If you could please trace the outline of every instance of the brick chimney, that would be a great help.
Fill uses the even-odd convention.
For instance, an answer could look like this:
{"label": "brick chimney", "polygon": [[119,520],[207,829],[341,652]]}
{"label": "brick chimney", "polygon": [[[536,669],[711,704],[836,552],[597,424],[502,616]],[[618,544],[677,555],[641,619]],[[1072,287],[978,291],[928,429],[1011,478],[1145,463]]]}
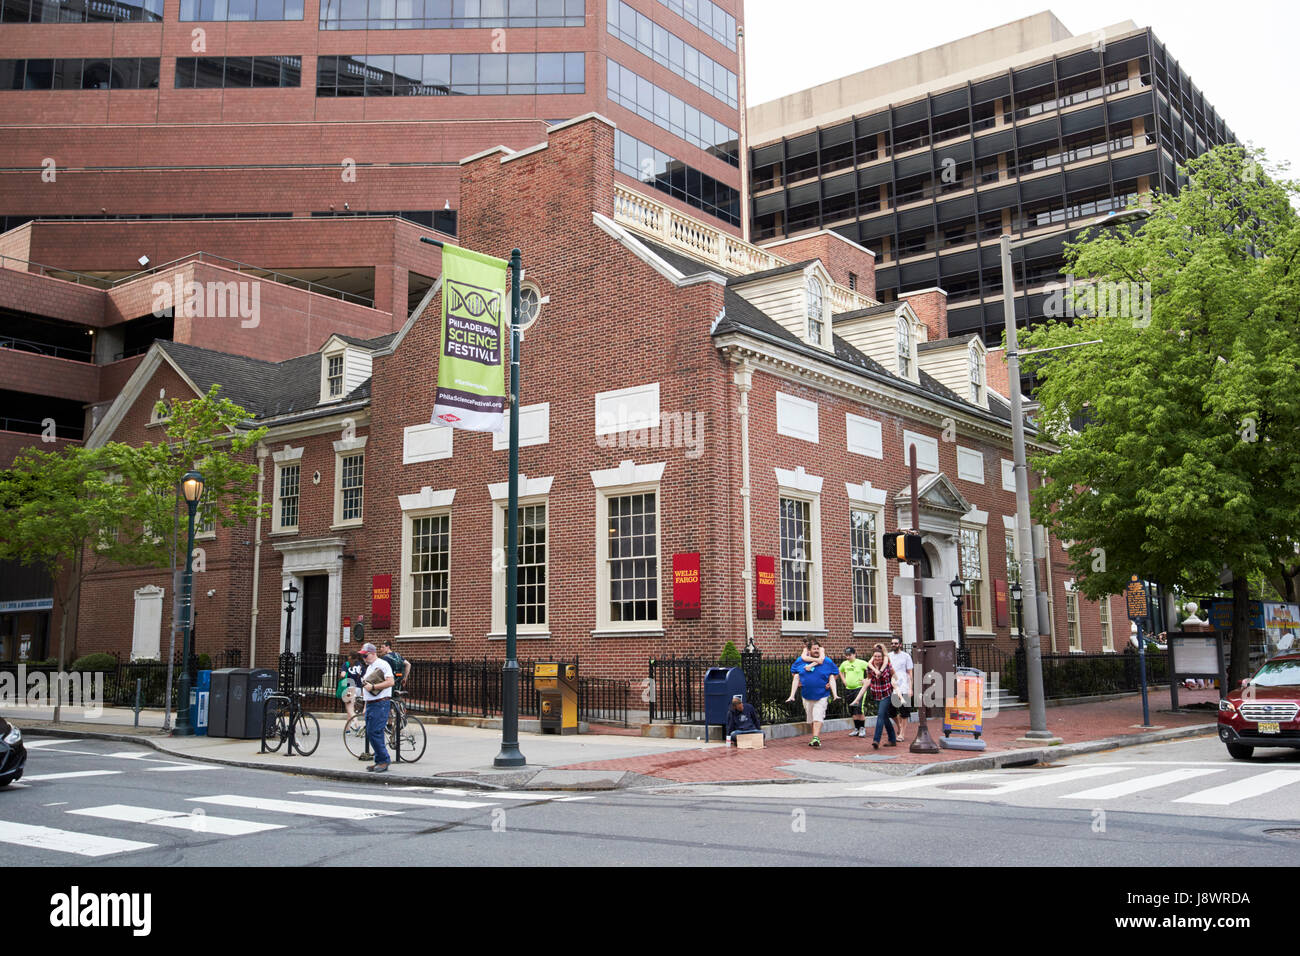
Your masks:
{"label": "brick chimney", "polygon": [[900,293],[898,298],[907,302],[928,330],[928,341],[932,342],[949,338],[947,319],[947,293],[935,286],[927,289],[906,293]]}
{"label": "brick chimney", "polygon": [[876,291],[875,268],[875,255],[868,249],[832,231],[824,231],[794,239],[762,244],[763,248],[789,262],[799,262],[818,258],[828,270],[834,283],[850,288],[850,275],[855,276],[853,284],[857,292],[874,300]]}

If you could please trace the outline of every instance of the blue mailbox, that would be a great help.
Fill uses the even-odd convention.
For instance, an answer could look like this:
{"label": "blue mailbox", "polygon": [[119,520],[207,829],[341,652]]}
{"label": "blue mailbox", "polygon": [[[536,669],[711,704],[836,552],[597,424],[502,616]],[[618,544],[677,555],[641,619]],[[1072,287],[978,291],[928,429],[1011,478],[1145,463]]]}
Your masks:
{"label": "blue mailbox", "polygon": [[746,679],[740,667],[715,667],[707,670],[704,679],[706,739],[708,726],[725,724],[733,696],[739,694],[748,702]]}
{"label": "blue mailbox", "polygon": [[199,670],[196,675],[196,679],[191,694],[190,722],[196,736],[208,734],[210,693],[212,670]]}

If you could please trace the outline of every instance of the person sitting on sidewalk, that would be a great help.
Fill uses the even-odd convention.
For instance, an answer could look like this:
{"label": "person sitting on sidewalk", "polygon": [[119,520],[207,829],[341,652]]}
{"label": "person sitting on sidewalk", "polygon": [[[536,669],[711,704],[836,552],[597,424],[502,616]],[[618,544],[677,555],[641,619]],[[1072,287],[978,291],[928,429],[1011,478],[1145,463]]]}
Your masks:
{"label": "person sitting on sidewalk", "polygon": [[725,734],[730,745],[735,745],[737,735],[744,734],[762,734],[761,724],[757,712],[751,704],[745,703],[741,695],[734,695],[727,716],[725,727]]}
{"label": "person sitting on sidewalk", "polygon": [[812,657],[822,654],[821,663],[807,663],[800,657],[791,664],[791,672],[796,675],[801,691],[807,721],[811,724],[812,736],[809,746],[820,749],[820,730],[825,717],[828,701],[839,699],[836,686],[839,671],[832,660],[824,656],[819,642],[813,639],[809,646]]}

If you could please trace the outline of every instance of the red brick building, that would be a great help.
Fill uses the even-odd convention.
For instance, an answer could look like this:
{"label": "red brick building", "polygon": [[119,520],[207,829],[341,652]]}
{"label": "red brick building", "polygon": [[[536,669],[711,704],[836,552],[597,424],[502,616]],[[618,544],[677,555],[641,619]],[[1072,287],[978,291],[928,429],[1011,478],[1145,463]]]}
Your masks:
{"label": "red brick building", "polygon": [[[521,657],[580,657],[586,674],[640,679],[648,658],[668,654],[714,655],[727,640],[783,653],[808,636],[820,636],[834,652],[915,631],[910,580],[898,596],[899,565],[881,557],[880,537],[911,519],[906,449],[917,446],[926,555],[926,629],[939,639],[955,637],[956,612],[946,585],[956,575],[970,582],[966,636],[971,645],[1013,646],[1005,595],[1014,504],[1008,404],[991,386],[980,339],[947,336],[945,295],[933,289],[884,306],[870,298],[871,253],[830,233],[767,252],[630,188],[615,170],[615,127],[601,116],[553,126],[544,141],[516,152],[501,147],[462,161],[460,242],[497,256],[521,247],[528,285],[549,300],[524,339],[521,393]],[[182,344],[155,342],[89,440],[144,440],[159,391],[178,397],[218,380],[271,431],[260,451],[259,493],[271,509],[258,527],[209,539],[195,586],[199,651],[240,647],[267,663],[284,647],[337,651],[344,621],[365,614],[371,635],[392,636],[407,657],[497,657],[503,653],[505,437],[429,425],[439,341],[439,284],[397,331],[378,337],[332,336],[310,353],[275,364]],[[165,575],[125,571],[93,580],[84,599],[78,649],[147,650]],[[1117,628],[1125,621],[1118,598],[1099,606],[1072,594],[1060,542],[1051,541],[1038,576],[1052,595],[1051,651],[1114,649],[1124,637],[1105,634],[1104,608]],[[700,555],[699,619],[677,619],[673,605],[673,561],[681,554]],[[760,555],[775,562],[777,601],[770,620],[757,613],[753,570]],[[391,581],[391,624],[373,627],[372,587]],[[288,636],[278,593],[291,580],[304,594]]]}

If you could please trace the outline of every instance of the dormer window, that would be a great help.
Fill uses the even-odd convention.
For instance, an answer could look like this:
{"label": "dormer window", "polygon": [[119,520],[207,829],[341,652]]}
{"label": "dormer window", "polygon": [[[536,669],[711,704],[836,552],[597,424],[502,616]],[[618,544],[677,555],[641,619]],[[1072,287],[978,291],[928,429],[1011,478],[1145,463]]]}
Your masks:
{"label": "dormer window", "polygon": [[342,397],[344,384],[344,358],[342,354],[327,357],[327,397],[332,399]]}
{"label": "dormer window", "polygon": [[969,362],[970,395],[972,403],[982,404],[982,391],[984,383],[984,365],[977,349],[973,344],[968,352]]}
{"label": "dormer window", "polygon": [[912,346],[912,332],[910,324],[905,315],[899,315],[897,322],[897,348],[898,374],[902,377],[911,379],[912,364],[911,360]]}
{"label": "dormer window", "polygon": [[806,286],[806,292],[808,312],[807,331],[807,338],[810,344],[821,345],[823,340],[825,298],[823,285],[817,276],[809,276]]}

